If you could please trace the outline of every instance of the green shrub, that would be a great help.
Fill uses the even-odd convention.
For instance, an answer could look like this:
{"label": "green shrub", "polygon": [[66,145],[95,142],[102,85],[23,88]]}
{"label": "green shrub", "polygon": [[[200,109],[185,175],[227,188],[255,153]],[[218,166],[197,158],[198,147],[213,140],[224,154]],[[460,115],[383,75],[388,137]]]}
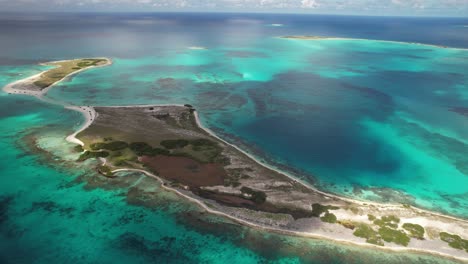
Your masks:
{"label": "green shrub", "polygon": [[384,244],[381,239],[377,232],[370,227],[369,225],[363,224],[359,224],[357,228],[353,234],[354,235],[358,237],[365,238],[367,243],[383,246]]}
{"label": "green shrub", "polygon": [[163,155],[170,155],[170,151],[166,150],[167,149],[157,148],[153,148],[151,151],[151,152],[150,156]]}
{"label": "green shrub", "polygon": [[257,191],[245,186],[241,188],[241,192],[244,194],[246,194],[250,195],[250,200],[251,200],[258,204],[264,203],[266,200],[266,194],[262,191]]}
{"label": "green shrub", "polygon": [[100,165],[98,168],[99,173],[100,173],[106,176],[106,177],[110,177],[114,176],[110,168],[111,167],[109,167],[105,165]]}
{"label": "green shrub", "polygon": [[182,148],[188,145],[190,143],[186,140],[182,139],[178,139],[174,140],[164,140],[160,142],[160,145],[166,148],[167,149],[171,149]]}
{"label": "green shrub", "polygon": [[151,153],[153,148],[148,144],[144,142],[134,142],[130,144],[129,147],[137,156],[147,155]]}
{"label": "green shrub", "polygon": [[450,234],[446,232],[441,232],[440,235],[440,239],[445,242],[447,242],[450,247],[458,249],[465,249],[468,253],[468,240],[464,239],[463,239],[458,235]]}
{"label": "green shrub", "polygon": [[336,221],[340,224],[346,228],[353,230],[356,228],[356,224],[350,221],[346,220],[339,220],[341,221]]}
{"label": "green shrub", "polygon": [[382,239],[387,242],[392,242],[400,245],[407,246],[410,240],[410,238],[403,232],[399,230],[397,230],[384,226],[379,229],[379,233]]}
{"label": "green shrub", "polygon": [[368,219],[369,221],[373,221],[377,219],[376,218],[374,215],[370,214],[368,214]]}
{"label": "green shrub", "polygon": [[313,203],[315,204],[312,204],[312,216],[316,217],[320,217],[320,215],[324,213],[328,213],[328,210],[335,210],[339,209],[339,207],[327,205],[322,205],[317,203]]}
{"label": "green shrub", "polygon": [[203,139],[199,139],[191,140],[190,143],[191,145],[196,146],[217,146],[217,143],[208,139],[205,139],[201,138]]}
{"label": "green shrub", "polygon": [[390,216],[384,216],[380,218],[385,222],[389,222],[398,223],[400,222],[400,219],[397,217],[393,215],[388,215]]}
{"label": "green shrub", "polygon": [[328,212],[322,217],[319,218],[324,222],[331,223],[336,223],[337,221],[337,217],[333,214]]}
{"label": "green shrub", "polygon": [[389,226],[387,227],[396,228],[394,229],[398,228],[398,225],[394,223],[390,222],[384,222],[386,221],[379,219],[375,219],[373,223],[376,225],[378,225],[380,227]]}
{"label": "green shrub", "polygon": [[401,220],[397,217],[392,215],[388,216],[384,216],[380,218],[382,219],[375,219],[373,223],[381,227],[387,226],[395,229],[398,228],[398,224],[400,221]]}
{"label": "green shrub", "polygon": [[353,214],[358,214],[359,213],[359,209],[355,207],[351,207],[348,209],[352,211],[351,212],[355,213]]}
{"label": "green shrub", "polygon": [[103,149],[113,151],[121,150],[126,148],[128,147],[128,143],[121,141],[112,141],[114,142],[104,143],[103,142],[95,143],[91,144],[90,147],[93,150],[98,150]]}
{"label": "green shrub", "polygon": [[104,151],[94,152],[88,151],[84,151],[86,152],[82,153],[78,159],[78,161],[84,161],[88,159],[93,158],[105,157],[109,156],[109,152]]}
{"label": "green shrub", "polygon": [[76,145],[73,149],[74,151],[80,153],[84,151],[83,147],[80,145]]}
{"label": "green shrub", "polygon": [[425,230],[424,229],[421,225],[408,223],[404,223],[402,227],[406,230],[409,231],[410,235],[411,236],[418,239],[423,239],[424,237]]}

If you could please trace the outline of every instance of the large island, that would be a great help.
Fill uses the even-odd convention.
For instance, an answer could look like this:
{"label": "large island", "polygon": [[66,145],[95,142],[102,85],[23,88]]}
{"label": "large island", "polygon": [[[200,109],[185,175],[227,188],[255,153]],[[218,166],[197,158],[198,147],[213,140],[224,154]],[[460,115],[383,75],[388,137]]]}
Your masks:
{"label": "large island", "polygon": [[[287,174],[259,162],[253,157],[225,141],[201,126],[195,108],[188,105],[158,105],[103,107],[73,107],[85,114],[87,121],[84,127],[67,138],[77,144],[75,150],[81,154],[76,162],[83,162],[89,159],[96,159],[101,162],[96,168],[102,176],[111,180],[121,176],[121,171],[138,171],[161,182],[162,186],[200,205],[209,212],[231,218],[245,225],[288,234],[324,238],[343,242],[396,250],[411,250],[431,253],[468,261],[468,221],[421,210],[406,204],[383,204],[357,201],[321,192]],[[49,88],[54,84],[81,70],[110,64],[110,60],[94,61],[85,59],[60,62],[61,67],[49,70],[36,76],[19,81],[5,87],[7,91],[35,95]],[[57,69],[64,69],[64,63],[74,63],[68,74],[56,75],[51,73]],[[88,63],[79,69],[80,62]]]}

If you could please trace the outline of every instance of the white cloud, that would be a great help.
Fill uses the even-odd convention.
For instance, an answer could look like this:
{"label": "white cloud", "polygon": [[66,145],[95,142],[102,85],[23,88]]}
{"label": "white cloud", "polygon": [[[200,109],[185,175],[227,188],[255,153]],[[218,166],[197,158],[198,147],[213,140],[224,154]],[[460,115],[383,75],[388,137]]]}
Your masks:
{"label": "white cloud", "polygon": [[304,8],[316,8],[320,6],[320,4],[315,0],[302,0],[301,3],[301,7]]}
{"label": "white cloud", "polygon": [[360,14],[412,14],[417,13],[422,14],[429,12],[436,14],[455,14],[468,16],[468,0],[13,0],[0,0],[0,10],[39,10],[44,9],[53,11],[56,10],[65,10],[70,11],[79,10],[102,11],[106,10],[133,11],[193,10],[210,11],[271,11],[306,12],[335,13],[333,12]]}

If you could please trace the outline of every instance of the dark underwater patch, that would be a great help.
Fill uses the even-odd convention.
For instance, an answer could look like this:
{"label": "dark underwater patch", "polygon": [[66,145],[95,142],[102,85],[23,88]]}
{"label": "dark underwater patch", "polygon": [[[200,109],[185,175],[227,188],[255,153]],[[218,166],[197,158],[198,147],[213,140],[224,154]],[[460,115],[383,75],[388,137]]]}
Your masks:
{"label": "dark underwater patch", "polygon": [[[198,251],[193,245],[189,245],[190,241],[188,240],[181,241],[175,237],[164,236],[157,241],[152,241],[145,239],[145,238],[134,233],[127,232],[119,236],[113,244],[113,246],[117,246],[120,249],[128,252],[131,254],[137,255],[142,257],[147,261],[155,263],[165,263],[169,262],[174,263],[192,263],[196,262],[188,255],[197,255]],[[188,244],[187,247],[181,247],[181,244]]]}
{"label": "dark underwater patch", "polygon": [[29,211],[29,212],[33,212],[42,210],[48,213],[57,213],[61,215],[59,216],[73,217],[73,213],[76,209],[72,207],[64,207],[55,202],[51,201],[42,201],[40,202],[33,202]]}
{"label": "dark underwater patch", "polygon": [[8,221],[9,217],[8,212],[11,205],[13,201],[14,197],[15,196],[0,196],[0,225]]}

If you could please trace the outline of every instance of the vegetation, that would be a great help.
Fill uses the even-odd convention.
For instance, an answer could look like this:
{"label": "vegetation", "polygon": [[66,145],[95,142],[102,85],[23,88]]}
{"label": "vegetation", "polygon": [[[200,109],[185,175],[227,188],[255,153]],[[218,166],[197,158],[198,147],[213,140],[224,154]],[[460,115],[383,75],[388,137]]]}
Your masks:
{"label": "vegetation", "polygon": [[374,220],[374,224],[379,226],[382,227],[386,227],[384,226],[390,227],[395,229],[398,228],[398,224],[400,221],[401,220],[397,217],[392,215],[388,216],[384,216],[380,218],[382,219],[376,219]]}
{"label": "vegetation", "polygon": [[373,221],[377,219],[376,218],[374,215],[370,214],[368,214],[368,219],[369,221]]}
{"label": "vegetation", "polygon": [[417,224],[405,223],[402,227],[410,233],[410,236],[421,240],[424,239],[424,235],[425,231],[423,227],[422,226]]}
{"label": "vegetation", "polygon": [[129,145],[129,148],[138,156],[148,156],[165,155],[169,155],[170,153],[168,150],[159,148],[154,148],[148,144],[144,142],[134,142]]}
{"label": "vegetation", "polygon": [[190,143],[192,145],[195,147],[213,147],[218,145],[217,143],[208,139],[201,138],[199,139],[191,140]]}
{"label": "vegetation", "polygon": [[322,205],[317,203],[313,203],[315,204],[312,204],[312,216],[316,217],[320,217],[323,213],[329,213],[328,210],[335,210],[339,209],[339,207],[327,205]]}
{"label": "vegetation", "polygon": [[90,148],[93,150],[99,150],[103,149],[113,151],[121,150],[126,148],[129,146],[128,143],[121,141],[112,141],[114,142],[104,143],[94,143],[90,145]]}
{"label": "vegetation", "polygon": [[384,244],[381,239],[377,232],[368,225],[364,224],[359,224],[356,230],[353,234],[358,237],[365,238],[367,243],[383,246]]}
{"label": "vegetation", "polygon": [[83,68],[93,66],[97,66],[99,63],[107,61],[104,59],[84,59],[77,63],[77,65],[79,68]]}
{"label": "vegetation", "polygon": [[353,214],[358,214],[359,213],[359,209],[355,207],[351,207],[348,209],[352,211],[351,212],[355,213]]}
{"label": "vegetation", "polygon": [[[383,240],[387,242],[392,242],[400,245],[407,246],[411,238],[404,232],[400,230],[397,230],[388,226],[389,224],[393,224],[400,221],[397,217],[391,216],[385,217],[385,216],[380,219],[375,219],[374,222],[378,221],[380,227],[377,233],[371,226],[364,224],[359,224],[356,230],[353,234],[358,237],[366,238],[366,242],[378,245],[384,245],[382,241]],[[374,219],[374,217],[368,215],[369,220]]]}
{"label": "vegetation", "polygon": [[354,223],[350,221],[345,220],[341,220],[337,222],[346,228],[353,230],[357,227],[356,226],[355,223]]}
{"label": "vegetation", "polygon": [[399,230],[397,230],[384,226],[379,229],[379,233],[382,239],[387,242],[392,242],[400,245],[407,246],[410,240],[410,238],[403,232]]}
{"label": "vegetation", "polygon": [[82,153],[78,159],[78,161],[84,161],[88,159],[93,158],[105,157],[109,156],[109,152],[103,151],[94,152],[88,151],[84,151],[86,152]]}
{"label": "vegetation", "polygon": [[262,191],[257,191],[245,186],[241,188],[241,192],[248,195],[250,200],[251,200],[258,204],[264,203],[266,200],[266,194]]}
{"label": "vegetation", "polygon": [[34,84],[36,86],[42,89],[44,89],[50,86],[54,83],[61,80],[68,75],[76,71],[92,66],[96,66],[106,61],[105,59],[80,59],[76,60],[62,61],[60,62],[52,63],[52,65],[59,66],[49,70],[43,73],[40,77]]}
{"label": "vegetation", "polygon": [[152,149],[152,147],[148,144],[144,142],[134,142],[129,145],[129,148],[139,156],[146,155],[147,153],[151,153]]}
{"label": "vegetation", "polygon": [[105,165],[102,165],[98,167],[98,172],[103,175],[107,177],[112,177],[114,176],[110,168],[111,167],[109,167]]}
{"label": "vegetation", "polygon": [[[111,157],[119,157],[123,154],[118,151],[128,148],[137,156],[154,156],[158,155],[175,156],[187,157],[202,163],[217,163],[224,164],[229,161],[223,160],[223,156],[221,156],[222,148],[217,144],[219,143],[206,139],[197,139],[189,141],[184,139],[168,140],[163,140],[160,144],[166,148],[154,148],[146,142],[134,142],[129,144],[123,141],[112,141],[112,138],[105,138],[103,142],[97,142],[90,145],[90,150],[94,151],[107,150],[113,152]],[[240,185],[236,179],[233,179],[232,185],[236,187]],[[116,162],[121,165],[125,164],[125,160],[123,159]],[[193,147],[191,149],[183,148],[189,144]]]}
{"label": "vegetation", "polygon": [[183,148],[189,144],[189,142],[188,140],[180,139],[177,139],[173,140],[164,140],[160,142],[160,146],[161,145],[167,149],[170,149]]}
{"label": "vegetation", "polygon": [[81,145],[78,145],[74,146],[73,150],[76,152],[80,153],[84,151],[83,147]]}
{"label": "vegetation", "polygon": [[320,217],[320,219],[324,222],[331,223],[335,223],[337,222],[337,218],[334,214],[327,212],[326,212],[324,216]]}
{"label": "vegetation", "polygon": [[464,249],[467,253],[468,251],[468,240],[461,238],[459,235],[451,234],[445,232],[441,232],[440,235],[440,239],[445,242],[447,242],[450,247],[457,249]]}

